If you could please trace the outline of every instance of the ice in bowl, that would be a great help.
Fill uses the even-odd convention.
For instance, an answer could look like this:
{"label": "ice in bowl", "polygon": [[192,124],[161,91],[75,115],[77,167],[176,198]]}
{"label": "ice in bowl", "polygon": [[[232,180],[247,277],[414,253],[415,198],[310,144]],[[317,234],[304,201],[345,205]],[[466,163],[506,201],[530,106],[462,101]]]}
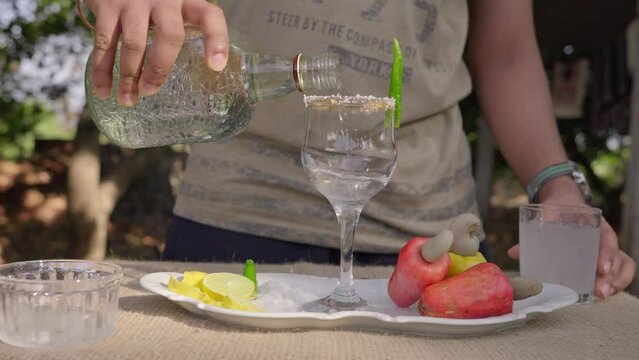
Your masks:
{"label": "ice in bowl", "polygon": [[81,346],[95,342],[111,334],[115,326],[118,307],[119,288],[122,277],[122,270],[119,266],[105,262],[98,262],[79,260],[38,260],[13,263],[0,266],[0,340],[10,345],[34,348],[53,348]]}

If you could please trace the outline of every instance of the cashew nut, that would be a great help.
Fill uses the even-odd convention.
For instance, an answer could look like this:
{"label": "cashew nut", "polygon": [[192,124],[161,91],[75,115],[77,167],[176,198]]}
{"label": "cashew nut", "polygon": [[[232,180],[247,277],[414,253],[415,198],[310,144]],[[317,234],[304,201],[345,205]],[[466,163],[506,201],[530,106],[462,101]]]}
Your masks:
{"label": "cashew nut", "polygon": [[450,226],[450,229],[453,233],[454,240],[451,248],[451,252],[463,256],[472,256],[476,254],[479,249],[479,240],[475,233],[480,228],[481,220],[475,215],[470,213],[466,213],[458,216],[453,220]]}
{"label": "cashew nut", "polygon": [[448,252],[453,242],[453,232],[449,230],[442,230],[439,234],[425,242],[426,243],[422,246],[421,253],[423,259],[428,262],[433,262],[443,255]]}
{"label": "cashew nut", "polygon": [[511,284],[513,289],[513,296],[514,300],[520,300],[528,298],[538,294],[543,290],[543,284],[539,281],[535,279],[516,276],[508,278]]}

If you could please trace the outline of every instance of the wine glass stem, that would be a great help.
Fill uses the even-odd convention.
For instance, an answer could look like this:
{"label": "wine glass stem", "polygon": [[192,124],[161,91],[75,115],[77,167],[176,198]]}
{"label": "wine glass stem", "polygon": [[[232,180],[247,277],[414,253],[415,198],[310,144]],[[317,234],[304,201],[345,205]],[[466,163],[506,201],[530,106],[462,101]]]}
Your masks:
{"label": "wine glass stem", "polygon": [[362,208],[350,208],[336,207],[335,210],[340,229],[340,250],[341,254],[340,261],[340,277],[336,288],[333,293],[346,301],[349,299],[359,299],[355,291],[353,284],[353,274],[352,272],[354,237],[357,225]]}

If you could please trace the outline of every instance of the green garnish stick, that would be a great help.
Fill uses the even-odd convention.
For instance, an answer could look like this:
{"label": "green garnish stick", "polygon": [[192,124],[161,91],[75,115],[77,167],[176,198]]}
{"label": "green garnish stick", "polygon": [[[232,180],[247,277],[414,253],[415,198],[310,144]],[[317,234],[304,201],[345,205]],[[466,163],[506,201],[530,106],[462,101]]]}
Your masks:
{"label": "green garnish stick", "polygon": [[402,92],[403,70],[403,57],[398,40],[394,37],[393,46],[393,61],[391,71],[391,78],[389,92],[389,97],[395,99],[395,109],[394,124],[396,128],[400,128],[400,122],[402,106]]}

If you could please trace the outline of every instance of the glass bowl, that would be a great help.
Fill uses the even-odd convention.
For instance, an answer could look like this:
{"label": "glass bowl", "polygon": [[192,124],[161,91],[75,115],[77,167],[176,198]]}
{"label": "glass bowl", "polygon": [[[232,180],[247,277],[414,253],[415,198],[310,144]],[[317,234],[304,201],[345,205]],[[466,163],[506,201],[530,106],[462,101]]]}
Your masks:
{"label": "glass bowl", "polygon": [[111,334],[115,325],[118,307],[119,286],[123,275],[121,267],[110,263],[79,260],[39,260],[13,263],[0,266],[0,340],[15,346],[35,348],[54,348],[86,345],[99,340]]}

